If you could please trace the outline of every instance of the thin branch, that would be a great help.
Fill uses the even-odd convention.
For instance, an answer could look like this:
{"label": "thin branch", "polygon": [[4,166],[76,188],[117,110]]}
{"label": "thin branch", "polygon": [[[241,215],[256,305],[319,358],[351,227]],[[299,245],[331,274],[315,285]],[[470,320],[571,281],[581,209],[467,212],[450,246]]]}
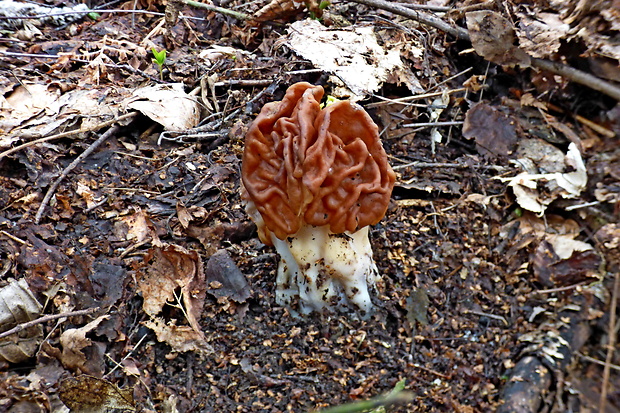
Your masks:
{"label": "thin branch", "polygon": [[60,318],[76,316],[85,315],[90,314],[99,310],[99,306],[95,308],[92,308],[81,310],[56,314],[47,315],[31,321],[20,324],[13,328],[4,332],[0,333],[0,339],[3,339],[8,336],[18,333],[35,325],[45,323],[49,321],[54,320]]}
{"label": "thin branch", "polygon": [[239,12],[224,8],[203,3],[190,0],[181,0],[181,2],[185,4],[193,7],[206,9],[212,11],[233,17],[239,20],[252,20],[253,16],[245,13]]}
{"label": "thin branch", "polygon": [[[589,74],[564,64],[543,59],[535,58],[531,58],[531,64],[534,68],[545,70],[564,77],[572,81],[583,85],[598,91],[620,101],[620,87]],[[441,19],[429,14],[409,9],[394,3],[383,0],[351,0],[353,2],[385,10],[436,28],[462,40],[472,41],[467,30],[458,26],[449,24]]]}
{"label": "thin branch", "polygon": [[[112,9],[92,9],[88,10],[77,10],[65,12],[49,13],[21,16],[0,16],[0,20],[28,20],[70,15],[95,13],[100,14],[110,13],[111,14],[115,13],[124,14],[143,14],[159,16],[165,16],[165,13],[145,10],[134,10]],[[205,18],[186,16],[179,16],[180,19],[194,20],[201,21],[205,21]]]}
{"label": "thin branch", "polygon": [[0,160],[5,157],[21,150],[25,148],[49,141],[63,138],[79,134],[98,130],[111,125],[117,122],[136,116],[138,112],[129,113],[91,127],[66,132],[38,139],[19,145],[4,152],[0,153]]}
{"label": "thin branch", "polygon": [[450,126],[457,126],[462,125],[465,123],[462,121],[440,121],[438,122],[413,123],[402,125],[402,127],[409,127],[413,128],[418,127],[429,127]]}
{"label": "thin branch", "polygon": [[610,83],[596,77],[590,74],[576,69],[564,64],[543,59],[535,58],[531,58],[531,63],[534,67],[554,73],[580,84],[584,85],[620,101],[620,88]]}
{"label": "thin branch", "polygon": [[362,4],[388,11],[419,22],[429,26],[433,27],[450,34],[460,39],[469,40],[469,35],[467,30],[455,25],[447,23],[441,19],[430,14],[411,9],[395,3],[383,0],[350,0],[356,3]]}
{"label": "thin branch", "polygon": [[106,140],[121,128],[117,125],[113,126],[104,133],[69,165],[64,169],[60,175],[49,188],[39,208],[35,217],[35,224],[39,223],[48,204],[55,191],[64,178],[76,167],[99,146]]}

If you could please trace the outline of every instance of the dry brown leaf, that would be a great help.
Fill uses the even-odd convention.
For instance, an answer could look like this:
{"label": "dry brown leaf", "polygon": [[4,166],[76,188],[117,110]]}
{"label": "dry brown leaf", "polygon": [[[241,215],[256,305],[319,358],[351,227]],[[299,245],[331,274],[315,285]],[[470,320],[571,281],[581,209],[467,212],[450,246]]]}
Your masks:
{"label": "dry brown leaf", "polygon": [[561,40],[565,38],[570,28],[570,26],[562,21],[558,14],[540,12],[533,17],[523,13],[517,13],[520,19],[516,33],[519,39],[519,44],[521,48],[527,52],[530,56],[540,58],[547,58],[551,57],[557,52],[561,45]]}
{"label": "dry brown leaf", "polygon": [[112,411],[112,409],[120,409],[124,412],[132,412],[136,411],[136,405],[133,396],[133,388],[129,388],[121,389],[116,385],[108,381],[91,376],[85,375],[74,378],[65,379],[60,383],[59,396],[62,402],[69,408],[72,413],[106,413]]}
{"label": "dry brown leaf", "polygon": [[102,315],[96,319],[81,328],[69,329],[63,332],[60,338],[60,342],[62,348],[61,362],[68,368],[72,370],[77,370],[85,372],[94,373],[101,369],[100,364],[101,361],[94,358],[87,358],[84,350],[94,344],[92,340],[85,336],[96,328],[103,321],[108,319],[109,315]]}
{"label": "dry brown leaf", "polygon": [[[150,250],[145,260],[149,265],[139,273],[137,281],[139,290],[144,298],[143,309],[153,319],[145,324],[154,329],[159,339],[168,342],[176,351],[187,351],[186,347],[191,346],[183,341],[191,342],[205,339],[198,323],[203,306],[206,293],[205,277],[201,259],[195,251],[188,251],[182,247],[175,245],[167,245],[162,247],[155,247]],[[167,323],[160,315],[165,305],[170,305],[179,309],[179,318],[183,317],[187,320],[171,320]],[[180,321],[186,321],[190,327],[176,324]]]}
{"label": "dry brown leaf", "polygon": [[225,297],[239,303],[245,302],[251,295],[251,288],[245,276],[239,269],[226,250],[221,249],[210,257],[205,270],[209,287],[209,293],[217,297]]}
{"label": "dry brown leaf", "polygon": [[585,188],[587,183],[587,171],[580,152],[575,143],[569,143],[568,152],[564,155],[559,149],[548,143],[539,139],[525,139],[519,142],[518,154],[519,158],[514,162],[521,166],[525,171],[513,177],[507,178],[497,178],[512,187],[518,203],[524,209],[540,214],[544,213],[549,204],[559,197],[568,199],[578,197]]}
{"label": "dry brown leaf", "polygon": [[212,353],[213,351],[210,345],[206,342],[203,334],[194,330],[191,326],[175,325],[167,322],[161,317],[156,317],[143,323],[144,325],[153,330],[157,337],[158,341],[167,343],[174,351],[181,352],[185,352],[189,351],[193,352]]}
{"label": "dry brown leaf", "polygon": [[128,108],[136,109],[154,121],[162,125],[165,130],[174,131],[184,131],[193,128],[198,125],[200,118],[200,107],[195,97],[189,95],[185,93],[183,84],[167,84],[146,87],[136,90],[132,99],[127,104]]}
{"label": "dry brown leaf", "polygon": [[482,155],[489,157],[506,156],[512,153],[517,141],[517,132],[514,119],[484,102],[479,102],[474,105],[467,111],[462,132],[464,137],[468,139],[475,139],[477,151]]}
{"label": "dry brown leaf", "polygon": [[494,63],[509,66],[518,65],[522,67],[528,67],[530,64],[530,58],[525,52],[514,44],[516,39],[515,33],[510,22],[498,13],[491,11],[485,10],[466,13],[467,26],[472,44],[477,54]]}
{"label": "dry brown leaf", "polygon": [[134,241],[134,242],[139,243],[150,238],[151,238],[154,245],[161,245],[156,231],[147,215],[141,208],[134,206],[135,214],[120,217],[115,225],[115,235],[120,238]]}
{"label": "dry brown leaf", "polygon": [[[273,0],[253,14],[253,22],[258,23],[288,18],[302,11],[305,6],[304,0]],[[313,3],[317,1],[314,0]]]}

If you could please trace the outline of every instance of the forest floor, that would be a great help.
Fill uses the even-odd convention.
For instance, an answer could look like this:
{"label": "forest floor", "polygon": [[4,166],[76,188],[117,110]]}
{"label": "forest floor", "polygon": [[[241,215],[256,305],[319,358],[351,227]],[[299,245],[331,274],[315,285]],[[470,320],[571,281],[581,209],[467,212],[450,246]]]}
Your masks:
{"label": "forest floor", "polygon": [[[226,10],[205,9],[179,2],[144,0],[104,5],[96,14],[55,16],[54,20],[14,19],[20,12],[7,7],[0,20],[0,412],[310,412],[340,405],[340,412],[620,412],[620,105],[618,103],[620,9],[607,2],[213,2]],[[265,103],[280,100],[291,83],[304,81],[325,86],[327,95],[356,99],[378,123],[384,147],[397,177],[387,214],[369,233],[381,280],[372,292],[375,310],[368,320],[347,311],[301,316],[275,302],[275,276],[279,258],[274,249],[261,243],[240,197],[240,171],[245,131]],[[593,80],[587,87],[579,76],[557,68],[573,66]],[[385,10],[384,3],[409,11]]]}

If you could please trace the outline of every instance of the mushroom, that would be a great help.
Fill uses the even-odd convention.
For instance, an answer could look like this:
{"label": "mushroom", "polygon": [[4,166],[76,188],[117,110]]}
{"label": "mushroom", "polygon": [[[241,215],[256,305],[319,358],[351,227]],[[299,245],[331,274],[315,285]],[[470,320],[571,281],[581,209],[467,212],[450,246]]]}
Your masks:
{"label": "mushroom", "polygon": [[376,224],[385,215],[395,180],[395,176],[379,139],[378,128],[362,107],[349,101],[338,101],[322,109],[319,103],[324,93],[323,87],[301,82],[290,86],[282,101],[267,103],[249,128],[246,135],[242,166],[243,197],[248,214],[256,224],[261,241],[267,245],[274,245],[281,258],[278,267],[276,301],[281,305],[290,305],[298,298],[302,314],[349,303],[367,315],[373,306],[367,289],[378,281],[378,271],[373,259],[367,226]]}

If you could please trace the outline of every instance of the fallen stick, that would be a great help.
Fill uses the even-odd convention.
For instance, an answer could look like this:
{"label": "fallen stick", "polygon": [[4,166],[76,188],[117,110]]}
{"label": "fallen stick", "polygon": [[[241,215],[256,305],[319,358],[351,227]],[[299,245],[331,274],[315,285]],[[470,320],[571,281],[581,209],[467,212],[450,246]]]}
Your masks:
{"label": "fallen stick", "polygon": [[61,174],[50,187],[47,192],[39,208],[35,217],[35,224],[39,223],[48,204],[55,191],[64,178],[83,160],[88,156],[99,146],[112,135],[117,132],[120,127],[117,125],[113,126],[104,133],[69,165],[63,170]]}
{"label": "fallen stick", "polygon": [[[600,92],[620,101],[620,88],[611,83],[605,81],[590,74],[561,63],[539,58],[531,58],[531,65],[536,68],[548,71],[566,78],[572,81],[583,85]],[[383,0],[349,0],[353,2],[385,10],[436,28],[463,40],[471,41],[469,34],[467,30],[458,26],[449,24],[441,19],[426,13],[406,8],[397,4]]]}
{"label": "fallen stick", "polygon": [[81,310],[56,314],[47,315],[31,321],[20,324],[13,328],[4,332],[0,333],[0,339],[4,339],[4,338],[14,334],[18,333],[35,325],[43,323],[60,318],[84,315],[90,314],[99,310],[99,306],[95,308],[92,308]]}
{"label": "fallen stick", "polygon": [[137,112],[132,112],[93,126],[93,127],[79,129],[41,138],[19,145],[4,152],[0,152],[0,160],[5,157],[26,148],[37,144],[67,137],[87,132],[98,130],[111,125],[122,120],[131,118],[137,115]]}

